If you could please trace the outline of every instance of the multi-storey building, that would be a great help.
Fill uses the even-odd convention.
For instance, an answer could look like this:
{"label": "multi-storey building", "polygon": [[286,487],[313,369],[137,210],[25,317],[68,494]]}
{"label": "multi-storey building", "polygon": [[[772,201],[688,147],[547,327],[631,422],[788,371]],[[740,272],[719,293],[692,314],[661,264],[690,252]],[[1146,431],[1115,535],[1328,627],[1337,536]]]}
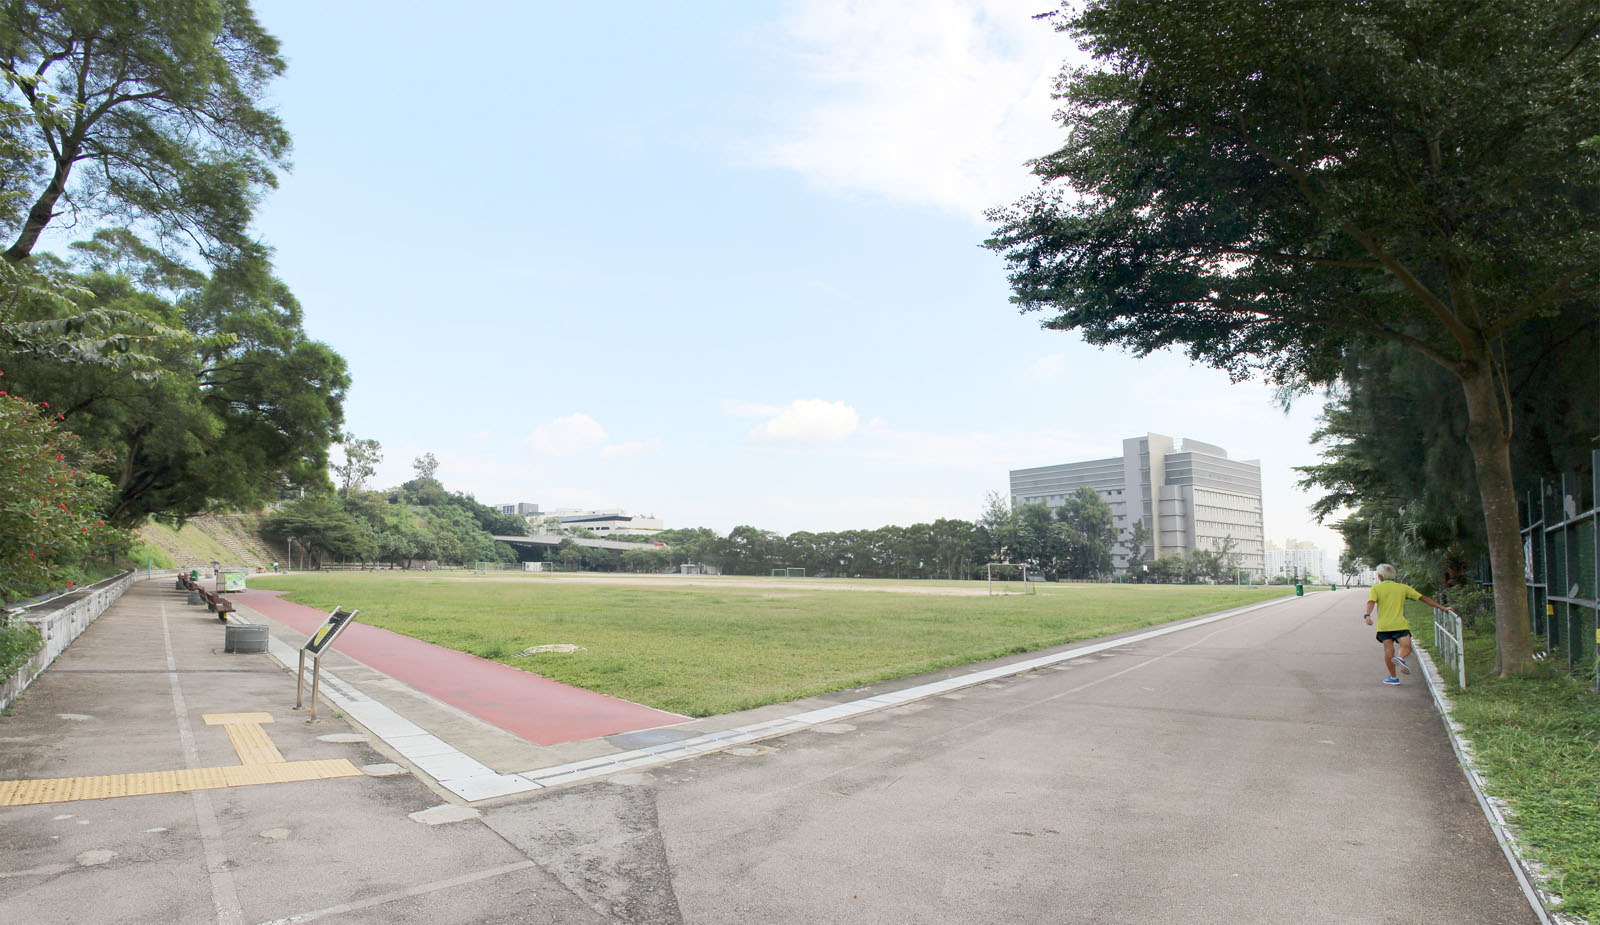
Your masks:
{"label": "multi-storey building", "polygon": [[1266,571],[1268,579],[1280,577],[1297,578],[1318,583],[1332,580],[1336,568],[1329,568],[1329,559],[1323,550],[1306,544],[1299,544],[1291,539],[1285,548],[1277,548],[1275,544],[1269,544],[1266,550]]}
{"label": "multi-storey building", "polygon": [[[1153,433],[1123,440],[1123,454],[1119,457],[1010,471],[1010,492],[1013,505],[1040,503],[1056,507],[1081,486],[1093,487],[1110,505],[1120,537],[1126,537],[1137,517],[1144,523],[1148,535],[1143,554],[1145,561],[1167,553],[1188,554],[1197,549],[1218,550],[1230,537],[1238,566],[1259,580],[1266,569],[1259,460],[1232,460],[1222,447]],[[1119,544],[1113,556],[1118,572],[1126,571],[1128,550]]]}

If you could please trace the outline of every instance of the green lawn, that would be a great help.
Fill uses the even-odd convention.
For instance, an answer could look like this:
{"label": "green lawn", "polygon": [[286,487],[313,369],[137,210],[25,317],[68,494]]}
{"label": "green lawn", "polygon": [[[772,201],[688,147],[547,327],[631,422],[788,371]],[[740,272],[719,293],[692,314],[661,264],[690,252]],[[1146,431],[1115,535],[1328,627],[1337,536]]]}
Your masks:
{"label": "green lawn", "polygon": [[[1492,625],[1466,634],[1467,690],[1456,688],[1453,669],[1440,666],[1455,705],[1453,714],[1473,748],[1474,757],[1490,792],[1508,805],[1520,839],[1551,876],[1549,886],[1564,899],[1559,911],[1600,923],[1600,697],[1593,692],[1592,665],[1585,679],[1570,676],[1552,659],[1535,678],[1499,679],[1491,676],[1495,645]],[[1406,605],[1414,635],[1435,654],[1431,610],[1415,602]]]}
{"label": "green lawn", "polygon": [[[1293,589],[1075,584],[1037,586],[1037,593],[988,596],[981,582],[925,582],[723,579],[694,584],[643,579],[591,584],[578,576],[505,574],[482,577],[380,573],[337,573],[323,575],[251,576],[251,587],[285,589],[287,598],[327,612],[337,605],[360,608],[363,622],[625,699],[692,716],[714,715],[1143,627],[1282,596]],[[530,646],[564,643],[584,647],[580,653],[513,657]]]}

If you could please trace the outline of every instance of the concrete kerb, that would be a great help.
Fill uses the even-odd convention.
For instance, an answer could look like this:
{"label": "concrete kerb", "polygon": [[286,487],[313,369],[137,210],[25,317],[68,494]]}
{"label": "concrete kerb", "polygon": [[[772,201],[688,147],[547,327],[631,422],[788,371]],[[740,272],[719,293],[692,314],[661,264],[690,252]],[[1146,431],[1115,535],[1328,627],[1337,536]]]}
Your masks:
{"label": "concrete kerb", "polygon": [[1549,907],[1559,904],[1559,898],[1546,892],[1537,885],[1543,878],[1535,861],[1527,858],[1513,828],[1506,822],[1503,812],[1504,804],[1489,794],[1474,761],[1471,744],[1462,734],[1462,727],[1452,716],[1453,702],[1445,692],[1444,681],[1429,653],[1418,646],[1414,651],[1419,658],[1432,699],[1440,714],[1459,764],[1508,862],[1532,909],[1543,924],[1581,925],[1578,920],[1560,914]]}
{"label": "concrete kerb", "polygon": [[[818,726],[1013,676],[1296,600],[1288,596],[1095,642],[978,671],[774,719],[769,719],[676,741],[505,775],[466,755],[324,669],[321,674],[321,687],[327,698],[347,716],[436,785],[443,797],[472,803],[573,784],[616,773],[643,770],[766,739],[780,737]],[[298,651],[275,637],[269,637],[269,654],[292,673],[298,664]]]}

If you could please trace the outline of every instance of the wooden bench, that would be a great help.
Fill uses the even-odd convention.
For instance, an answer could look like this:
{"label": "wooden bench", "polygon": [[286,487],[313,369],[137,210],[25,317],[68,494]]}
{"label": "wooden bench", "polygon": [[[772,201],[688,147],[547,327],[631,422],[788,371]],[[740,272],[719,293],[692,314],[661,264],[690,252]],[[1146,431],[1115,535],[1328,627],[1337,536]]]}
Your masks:
{"label": "wooden bench", "polygon": [[219,594],[202,588],[200,594],[209,611],[217,613],[219,621],[226,621],[226,614],[234,612],[235,608],[231,601]]}

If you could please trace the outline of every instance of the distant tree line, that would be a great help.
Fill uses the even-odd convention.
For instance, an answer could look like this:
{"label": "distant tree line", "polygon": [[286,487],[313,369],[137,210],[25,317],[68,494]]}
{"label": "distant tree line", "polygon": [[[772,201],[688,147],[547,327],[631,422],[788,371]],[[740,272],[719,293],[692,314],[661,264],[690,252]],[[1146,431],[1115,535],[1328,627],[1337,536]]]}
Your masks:
{"label": "distant tree line", "polygon": [[1108,580],[1114,575],[1114,551],[1119,544],[1138,550],[1129,555],[1131,580],[1166,583],[1200,583],[1233,579],[1237,560],[1230,543],[1216,551],[1199,550],[1187,557],[1169,554],[1145,563],[1143,552],[1149,534],[1141,523],[1119,535],[1109,504],[1091,488],[1083,487],[1057,507],[1035,504],[1013,507],[1005,496],[991,493],[983,515],[976,521],[942,518],[929,523],[829,532],[799,531],[786,535],[747,525],[736,526],[726,536],[704,527],[670,530],[647,536],[614,536],[609,538],[656,545],[623,551],[583,547],[569,538],[543,554],[544,559],[568,570],[650,572],[674,571],[683,563],[710,566],[729,575],[770,575],[774,569],[803,568],[808,577],[971,580],[984,577],[990,564],[1004,565],[1006,577],[1018,577],[1022,567],[1049,580]]}

